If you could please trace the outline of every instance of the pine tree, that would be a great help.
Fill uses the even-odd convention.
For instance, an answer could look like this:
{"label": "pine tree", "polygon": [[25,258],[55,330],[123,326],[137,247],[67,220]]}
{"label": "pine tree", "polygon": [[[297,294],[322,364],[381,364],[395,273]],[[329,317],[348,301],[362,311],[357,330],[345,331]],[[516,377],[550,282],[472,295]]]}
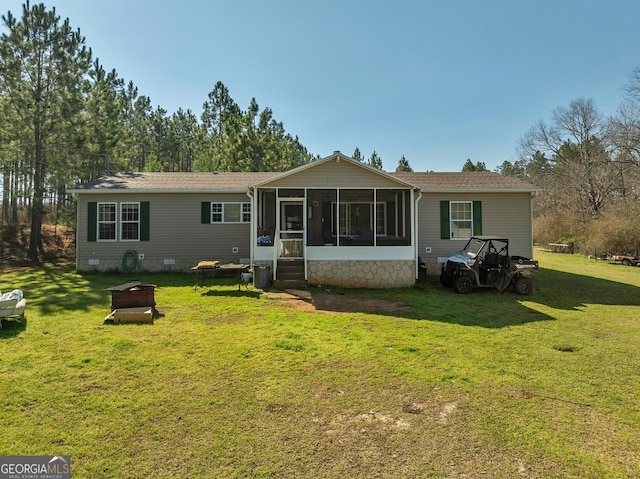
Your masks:
{"label": "pine tree", "polygon": [[413,172],[413,170],[409,163],[406,159],[404,155],[403,154],[400,160],[399,159],[398,165],[396,169],[396,172]]}
{"label": "pine tree", "polygon": [[374,151],[369,160],[369,165],[380,170],[384,169],[383,168],[382,160],[381,159],[378,155],[374,149]]}
{"label": "pine tree", "polygon": [[467,160],[463,166],[462,171],[465,172],[484,171],[488,171],[484,162],[478,162],[475,164],[469,159],[467,159]]}
{"label": "pine tree", "polygon": [[22,18],[18,20],[9,12],[1,18],[8,31],[0,36],[0,71],[5,94],[9,99],[9,103],[21,120],[21,127],[30,130],[33,146],[31,230],[27,257],[33,263],[39,263],[39,253],[43,251],[41,230],[44,213],[44,196],[46,189],[46,180],[50,173],[47,161],[52,154],[51,139],[62,129],[76,126],[76,119],[82,107],[84,78],[90,68],[91,52],[84,46],[85,40],[78,31],[73,31],[67,18],[63,23],[53,9],[48,11],[43,4],[31,7],[28,0],[23,6]]}
{"label": "pine tree", "polygon": [[196,169],[203,171],[229,170],[228,145],[231,137],[237,137],[237,128],[239,124],[240,109],[236,103],[231,97],[228,88],[219,80],[214,86],[213,90],[208,95],[208,99],[203,105],[203,110],[201,116],[202,125],[206,131],[203,150],[196,165]]}
{"label": "pine tree", "polygon": [[76,156],[81,159],[69,167],[74,171],[74,181],[91,181],[106,173],[109,168],[109,156],[114,157],[117,150],[122,148],[122,139],[128,136],[125,132],[124,114],[126,97],[124,91],[124,81],[119,78],[115,70],[107,72],[97,58],[93,63],[89,74],[90,78],[90,87],[86,101],[83,121],[84,128],[82,137],[69,138],[69,143],[74,141],[80,151]]}

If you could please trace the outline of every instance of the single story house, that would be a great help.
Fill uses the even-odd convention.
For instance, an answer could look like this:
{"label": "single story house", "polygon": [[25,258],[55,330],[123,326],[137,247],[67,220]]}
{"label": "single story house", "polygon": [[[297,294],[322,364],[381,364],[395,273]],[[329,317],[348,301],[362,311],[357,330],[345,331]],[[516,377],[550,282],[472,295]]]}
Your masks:
{"label": "single story house", "polygon": [[270,266],[274,280],[287,262],[298,261],[308,284],[379,288],[412,286],[420,274],[420,260],[434,271],[447,256],[462,248],[469,237],[475,234],[494,234],[509,237],[512,255],[533,256],[532,197],[539,189],[527,183],[491,172],[460,172],[456,173],[406,172],[390,173],[378,170],[336,151],[331,155],[285,172],[137,173],[111,175],[68,189],[77,198],[76,269],[80,271],[120,269],[125,255],[135,255],[142,269],[152,271],[188,271],[201,260],[217,260],[221,262],[249,262],[255,266]]}

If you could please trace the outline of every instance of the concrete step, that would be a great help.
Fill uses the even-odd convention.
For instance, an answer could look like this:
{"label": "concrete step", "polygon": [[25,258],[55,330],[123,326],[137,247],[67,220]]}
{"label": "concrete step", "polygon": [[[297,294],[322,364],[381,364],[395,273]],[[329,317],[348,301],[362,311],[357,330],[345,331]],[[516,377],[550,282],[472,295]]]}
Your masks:
{"label": "concrete step", "polygon": [[279,260],[278,263],[278,269],[304,269],[304,262],[301,260]]}
{"label": "concrete step", "polygon": [[276,273],[278,277],[282,274],[287,275],[292,275],[296,276],[296,275],[304,277],[304,268],[297,268],[289,267],[281,268],[279,267]]}
{"label": "concrete step", "polygon": [[291,260],[287,259],[282,259],[278,261],[276,276],[276,280],[272,282],[274,288],[282,289],[299,288],[305,288],[307,285],[305,278],[304,261],[300,259],[295,259]]}
{"label": "concrete step", "polygon": [[276,275],[277,279],[288,280],[292,280],[296,279],[300,280],[304,280],[304,262],[301,260],[279,260],[278,262]]}
{"label": "concrete step", "polygon": [[307,282],[303,279],[277,279],[272,282],[272,287],[278,289],[284,290],[291,289],[304,289],[308,287]]}
{"label": "concrete step", "polygon": [[276,273],[276,274],[279,278],[281,275],[292,276],[300,276],[304,277],[304,268],[290,268],[292,267],[285,268],[281,268],[279,267]]}

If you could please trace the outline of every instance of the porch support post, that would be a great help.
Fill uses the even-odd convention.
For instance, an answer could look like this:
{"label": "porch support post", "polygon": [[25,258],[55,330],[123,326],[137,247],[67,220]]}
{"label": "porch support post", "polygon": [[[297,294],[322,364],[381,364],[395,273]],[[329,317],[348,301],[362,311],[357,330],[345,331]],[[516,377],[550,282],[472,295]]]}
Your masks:
{"label": "porch support post", "polygon": [[340,211],[340,187],[336,187],[336,204],[334,214],[335,214],[336,222],[336,246],[340,246],[341,245],[340,236],[340,215],[339,217]]}
{"label": "porch support post", "polygon": [[377,192],[377,188],[374,187],[373,192],[373,212],[372,210],[373,219],[372,223],[373,227],[373,246],[377,246],[377,221],[378,215]]}
{"label": "porch support post", "polygon": [[307,251],[308,227],[309,223],[308,212],[308,191],[306,187],[304,188],[303,211],[303,242],[302,247],[303,255],[304,277],[306,282],[308,279],[308,274]]}
{"label": "porch support post", "polygon": [[251,200],[251,211],[250,234],[249,232],[250,240],[250,266],[253,267],[253,263],[255,255],[255,250],[257,239],[258,204],[257,193],[257,189],[251,188],[247,191],[247,195]]}
{"label": "porch support post", "polygon": [[[410,207],[412,211],[411,217],[412,219],[412,235],[414,247],[415,265],[415,278],[418,279],[419,275],[419,271],[420,265],[418,260],[419,252],[418,236],[419,222],[419,206],[418,204],[422,196],[421,192],[420,190],[412,189],[411,192],[411,205]],[[416,190],[417,192],[417,198],[416,195]]]}

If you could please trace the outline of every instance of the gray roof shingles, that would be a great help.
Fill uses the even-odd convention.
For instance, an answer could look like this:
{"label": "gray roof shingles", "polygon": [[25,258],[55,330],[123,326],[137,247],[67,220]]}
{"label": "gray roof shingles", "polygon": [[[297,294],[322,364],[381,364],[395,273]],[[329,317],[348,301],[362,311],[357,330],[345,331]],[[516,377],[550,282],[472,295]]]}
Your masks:
{"label": "gray roof shingles", "polygon": [[538,190],[538,188],[524,181],[511,177],[504,176],[494,172],[484,171],[486,172],[398,172],[391,174],[396,177],[419,187],[424,190],[513,190],[534,191]]}
{"label": "gray roof shingles", "polygon": [[185,172],[169,173],[148,173],[121,173],[102,177],[93,181],[74,186],[71,190],[89,191],[98,190],[156,190],[160,191],[181,190],[204,190],[208,191],[223,190],[242,190],[254,183],[272,177],[275,173],[267,172],[236,172],[202,173]]}
{"label": "gray roof shingles", "polygon": [[[255,184],[281,174],[276,172],[225,172],[211,173],[178,172],[174,173],[121,173],[102,177],[94,181],[74,186],[70,191],[79,192],[114,190],[121,191],[160,191],[165,192],[174,191],[242,191]],[[397,172],[390,175],[420,188],[424,191],[458,191],[462,190],[477,191],[536,191],[538,188],[526,182],[492,172]]]}

